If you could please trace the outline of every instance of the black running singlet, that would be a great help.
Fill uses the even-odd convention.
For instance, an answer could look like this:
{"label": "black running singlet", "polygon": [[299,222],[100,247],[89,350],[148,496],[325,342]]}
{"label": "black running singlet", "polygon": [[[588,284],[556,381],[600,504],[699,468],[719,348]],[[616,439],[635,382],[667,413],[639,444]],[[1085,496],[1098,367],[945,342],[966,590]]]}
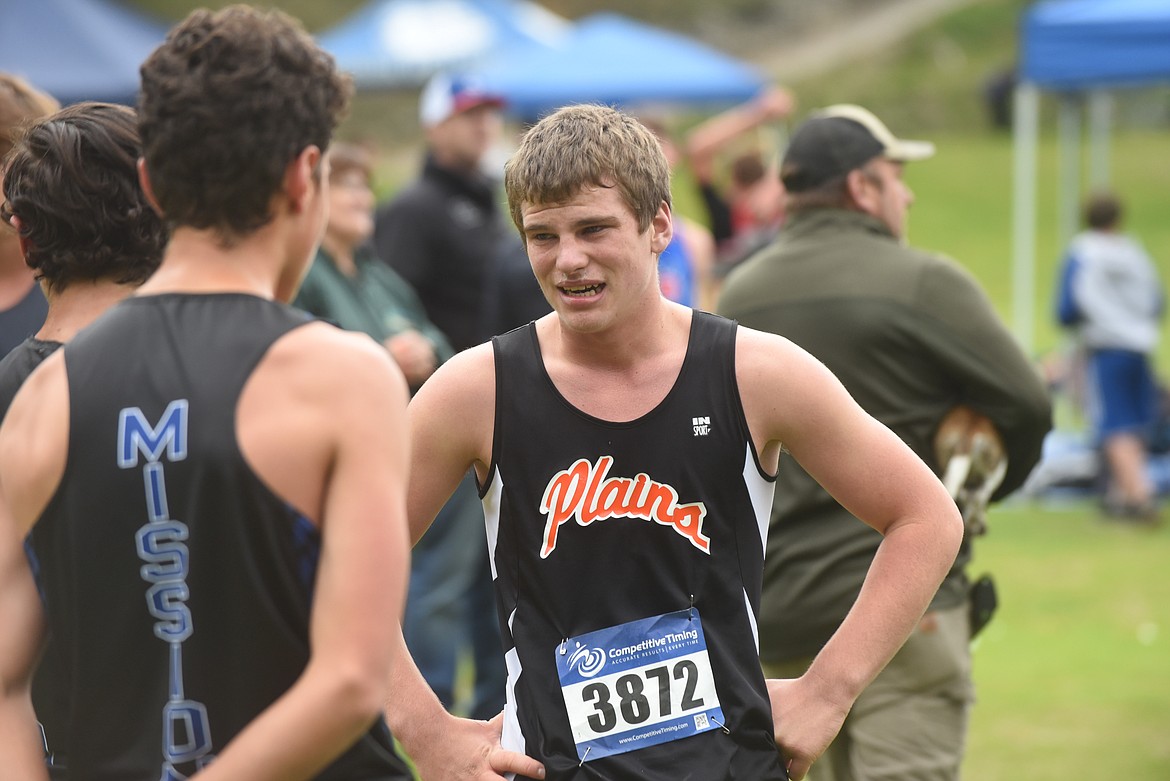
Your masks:
{"label": "black running singlet", "polygon": [[483,495],[499,613],[509,675],[504,745],[544,761],[550,780],[626,779],[775,781],[786,777],[773,737],[771,711],[759,663],[756,625],[761,589],[763,550],[774,481],[759,465],[740,401],[734,366],[736,324],[696,310],[683,367],[671,391],[658,406],[637,420],[619,423],[600,420],[578,410],[560,395],[545,370],[534,325],[495,338],[496,410],[492,462]]}
{"label": "black running singlet", "polygon": [[[235,415],[242,387],[273,342],[309,319],[299,311],[246,294],[144,296],[123,302],[64,347],[70,399],[69,455],[61,485],[32,531],[31,554],[53,639],[65,653],[71,703],[63,746],[73,781],[169,781],[187,778],[209,762],[246,725],[290,687],[309,661],[309,616],[320,541],[318,529],[269,490],[246,464],[236,440]],[[381,719],[349,750],[317,778],[340,781],[387,781],[411,778]]]}
{"label": "black running singlet", "polygon": [[[62,668],[64,653],[50,635],[46,642],[32,684],[31,695],[36,717],[40,727],[50,778],[54,780],[65,779],[65,755],[61,750],[64,721],[68,715],[69,699]],[[30,337],[12,350],[0,362],[0,423],[5,416],[22,384],[40,364],[63,345],[59,342]]]}

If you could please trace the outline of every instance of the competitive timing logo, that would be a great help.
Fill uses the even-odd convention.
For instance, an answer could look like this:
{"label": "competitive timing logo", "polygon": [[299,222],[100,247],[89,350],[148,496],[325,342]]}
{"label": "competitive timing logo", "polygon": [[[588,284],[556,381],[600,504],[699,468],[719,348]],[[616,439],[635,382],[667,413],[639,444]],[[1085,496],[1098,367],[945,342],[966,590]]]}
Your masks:
{"label": "competitive timing logo", "polygon": [[546,487],[539,508],[547,517],[540,558],[547,558],[556,547],[559,527],[571,519],[581,526],[587,526],[594,522],[617,517],[637,518],[669,527],[701,551],[709,554],[710,538],[702,532],[706,509],[703,502],[681,504],[678,492],[672,486],[657,482],[642,472],[633,478],[607,477],[614,460],[612,456],[600,456],[595,464],[580,458],[568,468],[553,475]]}
{"label": "competitive timing logo", "polygon": [[570,656],[567,663],[568,669],[573,669],[584,678],[591,678],[597,675],[605,665],[607,658],[605,650],[591,648],[587,646],[580,646]]}

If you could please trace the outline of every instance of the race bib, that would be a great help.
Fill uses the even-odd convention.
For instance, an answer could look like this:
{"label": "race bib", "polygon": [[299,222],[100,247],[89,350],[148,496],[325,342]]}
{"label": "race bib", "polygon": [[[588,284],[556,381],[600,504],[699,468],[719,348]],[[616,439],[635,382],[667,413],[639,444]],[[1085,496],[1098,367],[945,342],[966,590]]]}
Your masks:
{"label": "race bib", "polygon": [[630,622],[569,638],[555,650],[558,674],[579,759],[583,762],[681,739],[724,726],[724,717],[719,703],[698,610],[689,609]]}

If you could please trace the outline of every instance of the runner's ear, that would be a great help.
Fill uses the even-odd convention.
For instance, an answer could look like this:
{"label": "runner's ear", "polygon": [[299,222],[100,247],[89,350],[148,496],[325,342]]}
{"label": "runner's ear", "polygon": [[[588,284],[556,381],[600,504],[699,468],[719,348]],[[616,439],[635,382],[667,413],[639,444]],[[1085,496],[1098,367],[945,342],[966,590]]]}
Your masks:
{"label": "runner's ear", "polygon": [[145,197],[147,201],[155,212],[161,217],[165,216],[154,194],[146,162],[144,158],[139,158],[137,162],[137,170],[139,182]]}
{"label": "runner's ear", "polygon": [[650,227],[651,233],[651,245],[652,251],[656,256],[665,250],[673,237],[673,224],[670,204],[663,200],[652,219]]}
{"label": "runner's ear", "polygon": [[325,164],[320,149],[314,145],[308,145],[286,167],[283,185],[285,195],[289,198],[291,207],[296,213],[305,210],[307,198],[319,188],[327,171],[323,170]]}

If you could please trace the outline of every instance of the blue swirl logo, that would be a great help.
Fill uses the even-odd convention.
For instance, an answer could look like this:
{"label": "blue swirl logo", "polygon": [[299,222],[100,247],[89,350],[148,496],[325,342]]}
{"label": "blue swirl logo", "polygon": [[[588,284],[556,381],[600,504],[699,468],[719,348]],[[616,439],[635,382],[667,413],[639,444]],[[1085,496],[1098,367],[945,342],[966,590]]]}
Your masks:
{"label": "blue swirl logo", "polygon": [[603,668],[607,659],[606,652],[602,649],[594,649],[587,646],[581,646],[570,655],[568,662],[568,668],[576,670],[578,674],[585,678],[591,678],[597,675]]}

